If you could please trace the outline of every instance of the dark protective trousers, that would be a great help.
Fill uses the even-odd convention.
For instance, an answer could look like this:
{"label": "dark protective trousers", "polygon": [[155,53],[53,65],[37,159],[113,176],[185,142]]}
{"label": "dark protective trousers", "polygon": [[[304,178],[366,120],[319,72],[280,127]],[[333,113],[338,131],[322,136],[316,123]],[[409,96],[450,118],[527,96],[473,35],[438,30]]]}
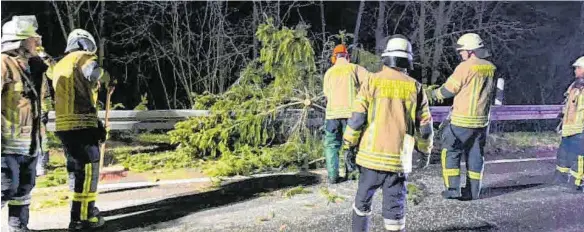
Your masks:
{"label": "dark protective trousers", "polygon": [[92,221],[99,215],[99,211],[95,204],[97,196],[97,188],[99,177],[99,165],[100,155],[97,134],[97,130],[91,129],[85,129],[81,130],[76,130],[72,131],[58,132],[57,136],[61,139],[67,160],[67,170],[69,174],[69,185],[70,189],[73,193],[71,208],[71,221]]}
{"label": "dark protective trousers", "polygon": [[555,178],[554,182],[558,184],[564,184],[568,183],[568,181],[571,175],[570,171],[573,164],[577,159],[578,154],[577,147],[580,146],[578,139],[583,135],[574,135],[572,136],[562,138],[560,145],[558,149],[556,163]]}
{"label": "dark protective trousers", "polygon": [[398,173],[372,170],[364,167],[360,167],[360,172],[358,188],[353,209],[354,207],[352,226],[354,232],[359,231],[368,231],[371,212],[371,207],[374,194],[377,189],[381,187],[383,196],[382,205],[382,215],[384,219],[384,225],[386,230],[395,231],[399,231],[403,230],[405,226],[406,191],[406,183],[407,175],[402,173]]}
{"label": "dark protective trousers", "polygon": [[[460,195],[467,199],[478,199],[480,195],[482,176],[484,165],[484,148],[486,143],[487,133],[487,127],[483,128],[466,128],[460,127],[450,124],[444,130],[442,137],[442,150],[441,154],[442,166],[442,172],[445,186],[448,192],[452,195]],[[461,191],[461,184],[460,173],[461,159],[465,157],[467,170],[466,179],[466,187]]]}
{"label": "dark protective trousers", "polygon": [[29,221],[29,206],[31,202],[31,192],[35,185],[36,181],[36,171],[37,157],[13,154],[2,154],[1,161],[1,186],[2,190],[1,203],[3,208],[6,203],[8,203],[9,219],[9,226],[14,227],[23,227],[27,225]]}
{"label": "dark protective trousers", "polygon": [[[343,134],[347,125],[347,119],[326,119],[325,122],[324,152],[325,153],[326,165],[329,181],[335,182],[339,177],[339,152],[340,152],[343,140]],[[345,151],[345,165],[346,175],[352,172],[357,170],[355,162],[355,158],[354,154],[350,151]]]}
{"label": "dark protective trousers", "polygon": [[[557,160],[558,166],[556,172],[561,178],[566,177],[567,183],[572,186],[574,186],[581,189],[584,185],[584,133],[580,133],[572,136],[562,138],[562,140],[558,154]],[[570,167],[566,169],[570,174],[561,171],[565,171],[564,167]],[[562,181],[565,179],[559,179]]]}

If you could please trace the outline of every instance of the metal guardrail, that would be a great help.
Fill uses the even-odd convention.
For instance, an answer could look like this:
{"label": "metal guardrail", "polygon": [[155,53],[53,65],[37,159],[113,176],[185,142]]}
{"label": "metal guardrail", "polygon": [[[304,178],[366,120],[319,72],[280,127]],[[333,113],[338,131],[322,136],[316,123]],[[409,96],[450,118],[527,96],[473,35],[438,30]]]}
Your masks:
{"label": "metal guardrail", "polygon": [[[172,129],[177,122],[184,120],[190,117],[203,117],[208,115],[210,111],[204,110],[155,110],[143,111],[121,110],[114,110],[110,112],[110,130],[136,130],[143,129],[147,130],[162,129]],[[562,109],[562,105],[505,105],[501,106],[493,106],[491,112],[491,120],[498,121],[525,120],[533,120],[556,119]],[[451,108],[443,105],[436,107],[430,107],[434,122],[440,122],[446,118]],[[55,117],[54,112],[49,112],[49,122],[47,126],[49,131],[54,131],[55,127],[54,122]],[[100,118],[104,118],[105,112],[101,110],[98,114]]]}

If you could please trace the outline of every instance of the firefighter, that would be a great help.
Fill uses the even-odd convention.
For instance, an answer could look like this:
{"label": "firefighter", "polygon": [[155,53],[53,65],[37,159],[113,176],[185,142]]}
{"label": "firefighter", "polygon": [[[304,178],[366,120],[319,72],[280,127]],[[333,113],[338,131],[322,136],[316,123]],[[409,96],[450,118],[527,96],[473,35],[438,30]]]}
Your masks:
{"label": "firefighter", "polygon": [[556,181],[560,183],[569,183],[577,192],[584,193],[584,188],[583,180],[584,174],[584,56],[581,57],[573,64],[576,80],[571,84],[566,93],[566,100],[562,115],[561,113],[562,123],[561,132],[562,138],[557,158],[558,164],[556,171]]}
{"label": "firefighter", "polygon": [[2,208],[7,202],[9,218],[9,231],[29,231],[27,227],[29,219],[29,207],[31,199],[31,191],[35,186],[37,155],[43,151],[41,143],[44,133],[41,127],[42,109],[42,101],[44,92],[42,87],[43,77],[46,67],[38,56],[37,47],[41,46],[41,36],[37,34],[38,24],[35,16],[15,16],[2,26],[1,84],[2,100],[1,108],[2,114],[1,142]]}
{"label": "firefighter", "polygon": [[344,141],[344,147],[351,147],[358,146],[356,161],[361,170],[355,201],[353,206],[352,225],[353,231],[368,231],[368,226],[370,219],[373,194],[378,188],[382,188],[383,200],[382,214],[385,229],[391,231],[401,231],[405,229],[406,185],[407,176],[412,170],[412,153],[416,150],[420,152],[425,161],[419,163],[418,168],[427,167],[433,142],[432,118],[429,109],[428,100],[421,84],[414,79],[408,76],[407,71],[413,69],[412,51],[410,42],[403,35],[394,35],[389,38],[386,48],[382,55],[383,67],[380,72],[371,74],[369,80],[363,84],[356,99],[355,106],[343,137]]}
{"label": "firefighter", "polygon": [[[366,82],[369,74],[366,69],[358,65],[349,62],[349,54],[344,44],[335,46],[331,59],[333,66],[325,73],[323,85],[324,94],[327,100],[326,112],[324,145],[325,149],[325,157],[329,183],[335,183],[339,182],[339,154],[342,144],[342,137],[347,123],[347,119],[351,117],[351,111],[355,97],[361,84]],[[354,158],[352,151],[344,150],[345,162],[346,178],[355,176],[358,171],[354,162]]]}
{"label": "firefighter", "polygon": [[[445,84],[431,92],[432,101],[441,101],[445,99],[454,97],[454,101],[449,124],[445,126],[442,136],[442,150],[441,154],[442,166],[442,173],[446,190],[442,191],[442,196],[447,199],[474,200],[480,197],[481,184],[484,166],[484,147],[486,143],[489,121],[489,115],[495,83],[494,76],[496,68],[493,64],[485,59],[491,55],[484,47],[483,41],[478,34],[470,33],[460,37],[457,42],[456,49],[463,60],[455,69],[453,74],[448,78]],[[466,187],[461,190],[460,175],[460,166],[463,155],[466,161]]]}
{"label": "firefighter", "polygon": [[67,170],[69,174],[69,184],[73,193],[71,208],[71,221],[69,225],[69,230],[83,230],[101,227],[105,222],[98,209],[95,205],[97,194],[97,189],[99,174],[99,164],[100,160],[99,143],[105,140],[105,130],[98,116],[96,107],[97,101],[97,93],[101,82],[109,83],[109,74],[98,65],[96,53],[97,49],[95,40],[89,32],[81,29],[75,29],[68,35],[67,44],[65,51],[66,55],[54,66],[51,75],[55,96],[55,126],[56,134],[62,142],[67,160]]}
{"label": "firefighter", "polygon": [[[42,46],[37,47],[38,59],[34,59],[39,65],[45,72],[37,72],[37,74],[32,69],[33,75],[38,75],[42,75],[43,81],[43,87],[44,97],[42,107],[43,105],[43,112],[41,120],[42,124],[42,130],[46,130],[46,124],[49,122],[48,113],[50,110],[54,110],[54,104],[53,100],[54,96],[54,92],[50,83],[50,74],[56,62],[50,55],[46,53]],[[37,165],[37,177],[46,175],[46,169],[49,162],[49,149],[43,149],[43,151],[39,153]],[[43,136],[41,142],[43,147],[48,148],[48,140],[47,136]]]}

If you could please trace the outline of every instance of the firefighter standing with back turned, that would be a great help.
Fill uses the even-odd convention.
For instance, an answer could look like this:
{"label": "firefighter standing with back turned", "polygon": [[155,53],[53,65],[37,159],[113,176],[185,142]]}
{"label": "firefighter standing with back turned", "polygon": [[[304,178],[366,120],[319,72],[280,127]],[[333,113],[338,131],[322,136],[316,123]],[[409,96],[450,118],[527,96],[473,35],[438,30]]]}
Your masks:
{"label": "firefighter standing with back turned", "polygon": [[[323,85],[324,94],[327,100],[326,112],[324,145],[325,149],[325,157],[329,183],[335,183],[339,182],[339,153],[342,143],[342,136],[346,126],[347,120],[351,115],[354,100],[361,84],[366,82],[369,74],[367,70],[360,66],[349,62],[349,54],[345,45],[337,45],[334,49],[331,59],[333,66],[325,73]],[[357,169],[353,159],[352,151],[344,150],[345,156],[345,162],[346,178],[357,175]]]}
{"label": "firefighter standing with back turned", "polygon": [[81,29],[75,29],[69,34],[65,51],[66,55],[56,64],[51,75],[55,92],[56,133],[62,142],[67,160],[67,168],[69,175],[69,182],[73,192],[71,208],[71,221],[69,225],[69,230],[85,230],[100,227],[104,224],[104,220],[95,204],[97,195],[97,188],[99,176],[99,164],[100,160],[99,143],[105,140],[105,129],[98,117],[96,106],[97,102],[97,93],[101,82],[109,83],[109,74],[98,65],[96,53],[97,49],[95,40],[89,32]]}
{"label": "firefighter standing with back turned", "polygon": [[2,45],[1,75],[2,101],[1,107],[2,117],[1,159],[2,187],[2,208],[7,202],[9,216],[8,231],[29,231],[27,227],[29,219],[29,208],[31,201],[31,192],[35,185],[36,173],[36,165],[38,161],[38,154],[43,153],[42,141],[44,136],[44,129],[41,124],[45,108],[42,102],[46,89],[43,85],[43,74],[47,68],[46,61],[40,57],[37,51],[41,46],[41,36],[37,34],[38,24],[35,16],[15,16],[2,26],[2,35],[1,39]]}
{"label": "firefighter standing with back turned", "polygon": [[562,138],[557,157],[556,177],[555,181],[560,184],[567,183],[577,192],[584,193],[584,185],[583,181],[584,175],[584,56],[581,57],[573,64],[576,80],[571,84],[566,93],[566,99],[562,114],[559,115],[562,120],[562,125],[561,132]]}
{"label": "firefighter standing with back turned", "polygon": [[[485,60],[489,55],[483,44],[483,40],[476,34],[470,33],[462,36],[458,39],[456,48],[463,60],[455,69],[453,74],[449,77],[444,85],[430,93],[433,101],[441,101],[447,98],[454,98],[450,124],[445,127],[442,136],[442,150],[441,154],[443,178],[446,190],[442,192],[442,196],[447,199],[473,200],[479,199],[484,165],[484,149],[488,131],[490,109],[495,86],[494,74],[496,67],[490,62]],[[465,157],[467,169],[467,177],[466,186],[461,193],[460,172],[461,158]]]}
{"label": "firefighter standing with back turned", "polygon": [[357,192],[353,208],[352,225],[353,231],[368,231],[371,212],[371,206],[374,192],[381,187],[383,192],[383,200],[382,213],[385,229],[389,231],[401,231],[405,230],[406,186],[407,174],[412,171],[412,154],[416,149],[421,153],[424,161],[418,163],[418,169],[428,166],[433,138],[432,118],[429,109],[428,100],[421,84],[407,75],[407,70],[413,70],[413,65],[411,44],[404,36],[396,35],[389,38],[386,48],[382,55],[383,67],[380,72],[372,74],[367,82],[363,83],[356,100],[355,107],[344,134],[344,147],[353,147],[358,145],[358,151],[356,161],[361,170]]}

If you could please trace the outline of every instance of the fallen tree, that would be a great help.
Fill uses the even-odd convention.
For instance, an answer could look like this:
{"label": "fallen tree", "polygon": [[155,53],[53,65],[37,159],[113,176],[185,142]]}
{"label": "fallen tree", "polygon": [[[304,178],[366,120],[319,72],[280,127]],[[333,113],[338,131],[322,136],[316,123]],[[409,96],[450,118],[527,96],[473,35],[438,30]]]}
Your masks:
{"label": "fallen tree", "polygon": [[[238,83],[222,94],[206,93],[194,96],[195,109],[207,109],[211,111],[209,117],[197,117],[176,124],[175,129],[169,132],[172,143],[180,144],[177,151],[188,153],[194,158],[205,160],[204,169],[206,173],[212,176],[242,175],[291,167],[306,166],[310,160],[316,159],[321,153],[318,130],[308,126],[309,111],[325,109],[320,104],[323,99],[320,87],[320,78],[316,72],[315,55],[310,41],[306,36],[308,25],[300,24],[293,28],[276,28],[270,19],[268,22],[259,26],[256,35],[261,45],[260,56],[249,64],[242,72]],[[289,113],[292,108],[300,111],[294,119],[286,123],[277,119]]]}

